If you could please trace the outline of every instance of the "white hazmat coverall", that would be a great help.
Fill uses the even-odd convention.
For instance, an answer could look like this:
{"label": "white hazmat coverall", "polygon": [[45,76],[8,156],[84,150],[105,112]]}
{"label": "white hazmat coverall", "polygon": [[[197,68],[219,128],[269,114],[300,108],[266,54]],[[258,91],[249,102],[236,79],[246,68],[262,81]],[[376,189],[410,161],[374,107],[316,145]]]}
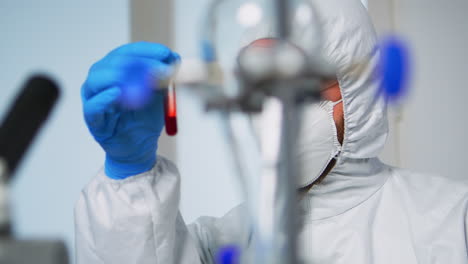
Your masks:
{"label": "white hazmat coverall", "polygon": [[[374,104],[372,99],[378,87],[372,73],[378,56],[375,52],[376,37],[371,21],[359,0],[316,0],[316,4],[325,35],[324,52],[331,62],[338,66],[338,77],[344,104],[345,134],[342,152],[333,171],[318,185],[313,187],[300,201],[300,215],[303,224],[299,230],[299,259],[306,263],[408,264],[412,263],[449,264],[468,263],[468,217],[468,190],[467,185],[439,177],[415,173],[383,164],[377,157],[384,145],[388,131],[385,104],[380,101]],[[204,217],[189,225],[185,224],[179,212],[180,180],[177,168],[168,160],[160,157],[152,170],[123,180],[113,180],[101,172],[89,183],[80,196],[75,208],[76,228],[76,251],[78,264],[126,264],[215,263],[215,256],[221,246],[238,244],[243,254],[250,254],[252,250],[250,231],[243,205],[235,208],[222,218]],[[350,64],[371,57],[370,66],[356,74]]]}

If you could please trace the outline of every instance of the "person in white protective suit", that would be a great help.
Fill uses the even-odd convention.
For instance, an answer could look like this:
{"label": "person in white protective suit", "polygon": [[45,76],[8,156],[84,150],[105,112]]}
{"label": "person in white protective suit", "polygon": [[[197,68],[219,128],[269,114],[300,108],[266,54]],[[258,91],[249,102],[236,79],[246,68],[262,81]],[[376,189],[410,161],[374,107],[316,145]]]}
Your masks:
{"label": "person in white protective suit", "polygon": [[[315,157],[314,148],[308,146],[308,142],[314,142],[313,133],[308,133],[308,123],[314,128],[312,117],[305,115],[299,137],[301,144],[299,156],[302,198],[299,202],[302,225],[299,230],[299,258],[305,263],[357,263],[361,264],[414,263],[448,264],[468,263],[468,185],[440,177],[416,173],[383,164],[377,157],[384,146],[388,131],[385,104],[381,101],[374,103],[372,99],[378,86],[373,74],[378,54],[374,52],[376,45],[376,35],[367,12],[359,0],[323,0],[316,2],[325,38],[324,51],[327,58],[338,67],[337,82],[329,85],[322,96],[331,103],[324,104],[325,118],[336,125],[328,129],[334,151],[322,169],[310,168],[308,160]],[[165,158],[158,156],[147,171],[133,171],[135,175],[124,177],[113,177],[116,166],[106,159],[106,166],[83,190],[75,207],[77,264],[110,263],[140,263],[162,264],[175,263],[214,263],[218,250],[226,245],[237,244],[244,255],[252,251],[251,234],[243,204],[221,218],[203,217],[187,226],[179,212],[180,179],[176,166]],[[370,66],[356,74],[351,66],[354,62],[371,57]],[[109,155],[111,148],[104,147],[104,140],[90,127],[91,132]],[[96,123],[87,120],[89,126]],[[111,64],[119,60],[113,59]]]}

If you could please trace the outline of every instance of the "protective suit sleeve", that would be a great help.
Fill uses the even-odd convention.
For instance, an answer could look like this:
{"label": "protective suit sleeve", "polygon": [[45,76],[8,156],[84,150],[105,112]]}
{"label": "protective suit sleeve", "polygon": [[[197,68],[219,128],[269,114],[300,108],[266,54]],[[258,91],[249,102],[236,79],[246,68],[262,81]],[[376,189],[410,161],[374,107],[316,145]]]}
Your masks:
{"label": "protective suit sleeve", "polygon": [[251,244],[252,234],[248,220],[246,206],[243,204],[234,208],[224,216],[220,218],[204,216],[188,226],[188,230],[197,246],[202,263],[207,264],[212,264],[219,263],[217,258],[220,252],[225,248],[235,248],[240,255],[239,257],[246,258]]}
{"label": "protective suit sleeve", "polygon": [[179,212],[180,180],[176,167],[170,162],[162,157],[158,157],[156,165],[149,171],[123,180],[115,180],[108,177],[101,171],[88,185],[81,194],[75,208],[76,256],[76,264],[85,264],[110,263],[167,264],[172,263],[195,264],[206,263],[201,261],[199,253],[205,251],[196,247],[207,244],[192,238]]}

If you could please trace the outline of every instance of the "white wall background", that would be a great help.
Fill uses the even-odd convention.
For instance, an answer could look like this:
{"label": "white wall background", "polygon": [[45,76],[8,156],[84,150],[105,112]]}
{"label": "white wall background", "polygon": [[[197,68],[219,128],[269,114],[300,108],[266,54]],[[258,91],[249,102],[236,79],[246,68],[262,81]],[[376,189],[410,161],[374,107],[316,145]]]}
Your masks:
{"label": "white wall background", "polygon": [[468,180],[466,171],[468,142],[466,138],[468,131],[467,105],[468,91],[466,87],[466,77],[468,73],[468,16],[468,1],[462,0],[439,1],[435,0],[402,0],[397,2],[396,24],[397,30],[407,38],[413,47],[414,65],[414,88],[404,111],[401,127],[401,165],[420,171],[435,173],[448,177],[463,180]]}
{"label": "white wall background", "polygon": [[52,0],[33,1],[23,0],[0,0],[0,112],[2,116],[25,78],[31,73],[39,71],[48,73],[58,80],[63,89],[62,97],[53,114],[24,161],[23,165],[18,172],[13,187],[15,226],[17,234],[24,238],[65,238],[72,253],[73,242],[73,208],[80,191],[100,167],[103,161],[103,153],[89,135],[82,118],[80,95],[80,87],[86,76],[89,66],[117,45],[128,42],[128,4],[126,0],[86,0],[74,1]]}
{"label": "white wall background", "polygon": [[392,125],[393,131],[385,157],[396,165],[422,172],[426,172],[460,180],[468,180],[465,171],[465,166],[468,162],[468,155],[464,152],[468,147],[468,143],[465,138],[468,131],[468,127],[465,107],[468,91],[465,87],[465,77],[468,72],[468,54],[465,50],[468,45],[468,18],[466,14],[468,7],[468,1],[462,0],[439,1],[435,0],[374,0],[369,3],[371,12],[379,30],[382,35],[395,32],[404,38],[409,45],[412,57],[413,74],[410,93],[401,109],[399,119],[392,115]]}

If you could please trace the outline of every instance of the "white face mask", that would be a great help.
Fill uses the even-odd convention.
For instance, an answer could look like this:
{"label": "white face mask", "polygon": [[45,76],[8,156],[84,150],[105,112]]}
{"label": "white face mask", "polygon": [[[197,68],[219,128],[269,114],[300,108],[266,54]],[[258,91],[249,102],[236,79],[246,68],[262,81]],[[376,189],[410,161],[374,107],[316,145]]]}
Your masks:
{"label": "white face mask", "polygon": [[301,123],[298,130],[297,146],[296,151],[296,158],[298,162],[298,176],[297,183],[299,188],[305,187],[317,180],[324,171],[332,159],[336,158],[340,153],[341,149],[341,145],[338,140],[337,131],[333,117],[333,112],[334,106],[343,100],[336,101],[338,102],[325,101],[318,105],[317,104],[305,106],[301,112]]}

